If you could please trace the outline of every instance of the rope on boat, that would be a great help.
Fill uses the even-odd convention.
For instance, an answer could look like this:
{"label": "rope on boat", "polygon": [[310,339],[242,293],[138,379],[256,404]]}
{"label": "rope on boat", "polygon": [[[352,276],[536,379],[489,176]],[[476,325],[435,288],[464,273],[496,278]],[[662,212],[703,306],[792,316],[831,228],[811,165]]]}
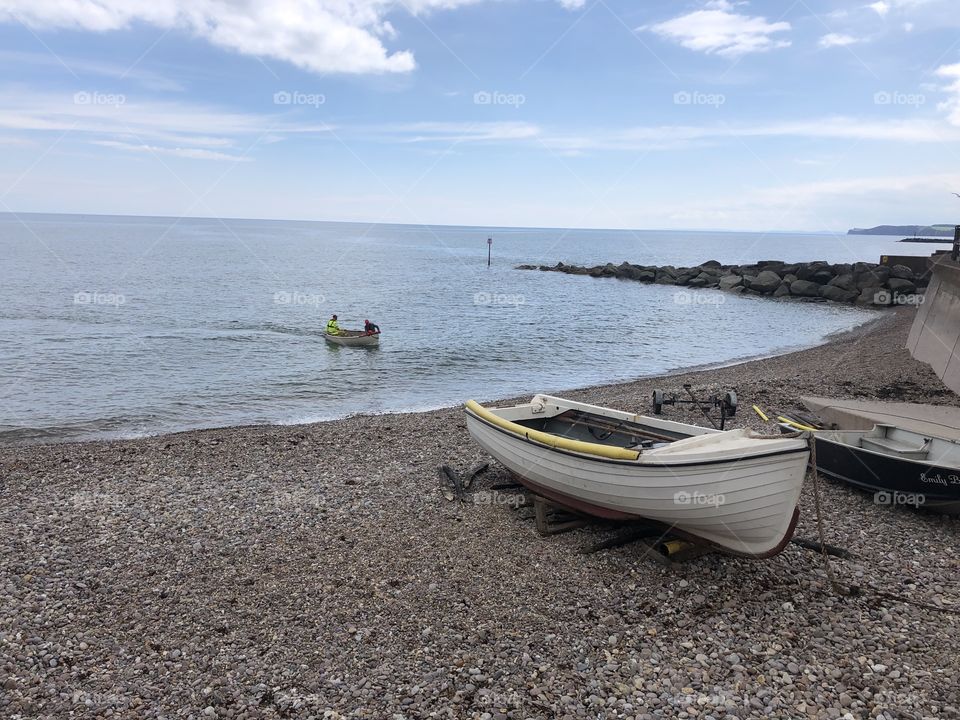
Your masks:
{"label": "rope on boat", "polygon": [[808,439],[810,450],[810,463],[813,479],[818,535],[825,572],[830,586],[840,594],[849,596],[855,594],[850,587],[844,587],[835,579],[827,551],[821,503],[821,496],[816,450],[816,437],[812,432]]}

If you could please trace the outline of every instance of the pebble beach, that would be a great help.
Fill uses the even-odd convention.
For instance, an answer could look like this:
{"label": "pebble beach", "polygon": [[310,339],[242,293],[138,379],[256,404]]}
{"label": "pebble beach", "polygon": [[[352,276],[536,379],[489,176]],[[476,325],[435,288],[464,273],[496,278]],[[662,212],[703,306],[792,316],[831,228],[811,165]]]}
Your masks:
{"label": "pebble beach", "polygon": [[[755,561],[713,553],[669,568],[652,561],[637,543],[588,554],[583,550],[617,531],[604,525],[541,538],[530,519],[488,491],[508,477],[495,462],[471,489],[481,502],[446,502],[439,489],[437,469],[442,462],[463,470],[490,459],[469,439],[460,407],[421,413],[360,416],[311,425],[235,427],[129,440],[0,448],[0,717],[9,718],[570,718],[807,718],[960,719],[960,519],[875,504],[872,496],[822,478],[819,483],[825,540],[853,554],[829,561],[838,582],[860,589],[856,596],[838,594],[828,581],[822,555],[793,545],[771,560]],[[652,389],[678,390],[688,382],[699,395],[736,390],[742,407],[729,426],[768,429],[749,405],[782,412],[800,409],[798,397],[806,394],[960,405],[928,367],[913,360],[903,348],[916,309],[902,308],[816,348],[724,367],[563,393],[573,399],[647,413]],[[797,537],[818,538],[814,483],[806,482]],[[670,419],[706,424],[692,409],[667,408]]]}

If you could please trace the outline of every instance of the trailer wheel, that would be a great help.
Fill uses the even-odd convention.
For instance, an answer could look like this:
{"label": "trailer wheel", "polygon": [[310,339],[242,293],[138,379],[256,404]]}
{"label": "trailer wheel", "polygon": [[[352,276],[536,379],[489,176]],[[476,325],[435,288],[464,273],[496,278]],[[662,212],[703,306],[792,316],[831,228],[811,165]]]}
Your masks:
{"label": "trailer wheel", "polygon": [[724,403],[728,410],[728,415],[731,417],[735,416],[738,404],[736,392],[731,390],[726,393],[724,397]]}
{"label": "trailer wheel", "polygon": [[652,398],[652,404],[654,413],[658,415],[662,414],[662,410],[664,398],[663,391],[658,389],[654,390]]}

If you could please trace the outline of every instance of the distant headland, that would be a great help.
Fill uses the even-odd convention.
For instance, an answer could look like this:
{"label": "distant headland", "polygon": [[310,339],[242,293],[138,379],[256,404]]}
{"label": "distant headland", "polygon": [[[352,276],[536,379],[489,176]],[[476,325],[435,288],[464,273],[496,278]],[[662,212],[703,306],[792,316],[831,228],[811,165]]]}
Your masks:
{"label": "distant headland", "polygon": [[889,235],[935,237],[954,237],[954,225],[940,224],[927,226],[911,225],[882,225],[871,228],[855,228],[848,230],[848,235]]}

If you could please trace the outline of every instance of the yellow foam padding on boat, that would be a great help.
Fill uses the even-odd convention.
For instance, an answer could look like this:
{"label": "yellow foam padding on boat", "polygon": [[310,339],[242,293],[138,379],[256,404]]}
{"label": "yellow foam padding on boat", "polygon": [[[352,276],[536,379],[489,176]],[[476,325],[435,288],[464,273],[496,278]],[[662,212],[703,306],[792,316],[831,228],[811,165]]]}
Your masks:
{"label": "yellow foam padding on boat", "polygon": [[803,431],[810,431],[815,432],[817,429],[794,421],[779,415],[777,419],[784,423]]}
{"label": "yellow foam padding on boat", "polygon": [[561,449],[613,459],[626,460],[637,460],[640,454],[638,451],[569,439],[528,428],[513,422],[504,419],[496,415],[472,399],[466,402],[466,409],[481,418],[511,433],[557,449]]}

